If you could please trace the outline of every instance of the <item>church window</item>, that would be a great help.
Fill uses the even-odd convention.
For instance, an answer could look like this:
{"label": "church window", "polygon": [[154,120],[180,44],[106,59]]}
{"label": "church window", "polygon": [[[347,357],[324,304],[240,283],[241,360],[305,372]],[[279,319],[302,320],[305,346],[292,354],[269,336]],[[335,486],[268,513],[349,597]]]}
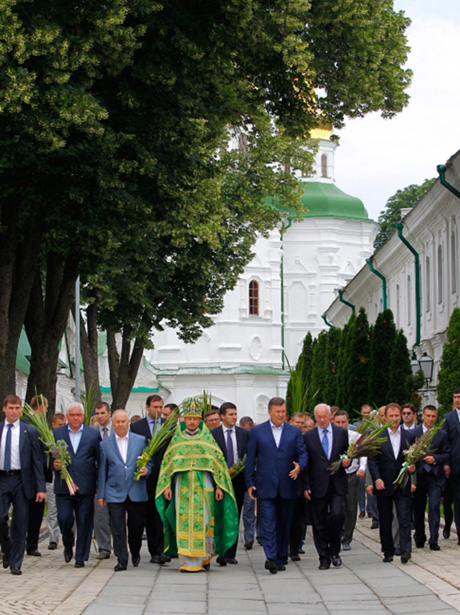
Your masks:
{"label": "church window", "polygon": [[452,293],[457,292],[457,246],[456,227],[454,226],[451,232],[451,281]]}
{"label": "church window", "polygon": [[443,258],[442,247],[440,244],[437,251],[438,261],[438,304],[442,303],[443,299]]}
{"label": "church window", "polygon": [[259,314],[259,283],[253,279],[249,284],[249,315],[253,315],[258,316]]}
{"label": "church window", "polygon": [[322,154],[321,159],[321,177],[326,178],[328,177],[328,168],[327,170],[328,164],[327,156],[326,154]]}
{"label": "church window", "polygon": [[427,255],[425,262],[425,282],[426,304],[426,311],[429,312],[431,308],[431,280],[430,263],[430,259]]}

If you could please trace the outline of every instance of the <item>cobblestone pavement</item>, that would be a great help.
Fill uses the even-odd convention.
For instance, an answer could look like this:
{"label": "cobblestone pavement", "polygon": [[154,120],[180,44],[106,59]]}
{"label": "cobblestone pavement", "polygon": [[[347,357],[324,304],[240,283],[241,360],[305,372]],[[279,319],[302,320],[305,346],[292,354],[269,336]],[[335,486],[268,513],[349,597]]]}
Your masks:
{"label": "cobblestone pavement", "polygon": [[114,559],[98,561],[92,553],[85,569],[75,569],[72,564],[65,564],[61,547],[56,551],[48,551],[46,542],[40,545],[42,558],[25,556],[22,576],[16,577],[0,568],[0,614],[69,615],[173,615],[180,613],[211,615],[234,615],[241,612],[245,615],[344,615],[355,613],[368,615],[429,613],[433,615],[452,615],[460,612],[460,551],[455,533],[449,540],[441,539],[441,552],[431,552],[428,548],[414,549],[412,561],[403,566],[396,557],[394,564],[384,564],[381,559],[378,530],[370,530],[370,520],[360,518],[351,551],[342,554],[343,564],[342,568],[319,571],[317,558],[310,535],[306,545],[307,554],[297,563],[290,562],[286,571],[273,576],[264,570],[264,553],[259,545],[250,551],[238,550],[238,566],[220,567],[214,563],[210,573],[179,574],[177,560],[163,567],[151,564],[144,546],[140,566],[121,573],[113,573]]}

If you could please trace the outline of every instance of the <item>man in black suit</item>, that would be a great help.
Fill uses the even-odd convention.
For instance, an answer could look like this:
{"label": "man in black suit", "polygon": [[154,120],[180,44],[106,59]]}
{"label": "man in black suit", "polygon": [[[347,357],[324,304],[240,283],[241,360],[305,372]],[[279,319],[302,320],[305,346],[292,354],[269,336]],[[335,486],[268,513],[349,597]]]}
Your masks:
{"label": "man in black suit", "polygon": [[344,468],[350,465],[350,459],[344,459],[341,467],[336,474],[332,475],[329,469],[331,462],[338,460],[341,454],[345,453],[348,447],[348,433],[345,429],[331,425],[331,410],[328,405],[321,403],[316,406],[314,411],[317,427],[304,433],[303,438],[307,450],[309,462],[302,475],[302,479],[304,494],[307,500],[311,501],[311,511],[314,543],[319,556],[319,570],[329,569],[331,563],[336,567],[341,566],[342,562],[339,554],[341,545],[341,534],[344,521],[344,504],[348,483]]}
{"label": "man in black suit", "polygon": [[[445,480],[444,465],[450,465],[450,448],[446,432],[441,429],[434,437],[430,448],[434,452],[425,457],[417,466],[417,488],[413,497],[415,530],[414,539],[417,547],[422,548],[426,542],[425,525],[425,514],[427,498],[429,503],[428,518],[430,533],[429,545],[431,550],[436,551],[440,550],[438,542],[440,519],[440,499]],[[426,405],[423,410],[422,434],[433,428],[437,420],[437,408],[431,405]]]}
{"label": "man in black suit", "polygon": [[[249,433],[246,429],[236,426],[237,420],[237,409],[234,403],[226,402],[221,405],[219,412],[222,425],[212,430],[211,433],[222,451],[229,468],[232,468],[238,460],[242,459],[247,453],[247,445]],[[240,472],[232,481],[233,489],[234,489],[238,512],[238,519],[240,519],[246,488],[244,477],[244,472]],[[216,562],[223,566],[230,564],[237,564],[236,555],[238,541],[238,537],[234,544],[228,549],[224,555],[219,555]]]}
{"label": "man in black suit", "polygon": [[449,444],[451,449],[450,464],[446,466],[446,475],[451,484],[454,504],[454,516],[458,539],[457,543],[460,545],[460,386],[453,390],[453,410],[445,414],[444,419],[445,420],[443,428],[447,433]]}
{"label": "man in black suit", "polygon": [[[44,472],[42,451],[40,447],[37,430],[33,427],[19,420],[22,409],[21,399],[15,395],[8,395],[3,402],[3,410],[6,418],[0,425],[0,544],[3,555],[3,568],[10,568],[10,572],[15,575],[22,574],[21,568],[24,552],[28,519],[29,502],[34,498],[38,502],[44,501],[46,497],[46,486]],[[13,513],[11,525],[11,535],[8,529],[8,514],[11,503],[13,507]]]}
{"label": "man in black suit", "polygon": [[83,424],[84,418],[84,410],[82,404],[72,401],[67,410],[67,424],[54,430],[55,441],[64,440],[67,444],[71,462],[68,466],[68,470],[78,489],[75,494],[71,494],[66,483],[62,480],[59,472],[60,468],[60,461],[56,458],[53,463],[55,471],[54,489],[56,496],[56,502],[59,526],[61,531],[64,548],[64,558],[67,564],[73,558],[73,549],[75,541],[73,527],[76,522],[77,535],[75,555],[75,568],[83,568],[89,556],[93,529],[94,509],[94,497],[96,492],[97,478],[97,469],[100,451],[99,446],[101,439],[98,429]]}
{"label": "man in black suit", "polygon": [[[156,563],[162,565],[170,561],[170,557],[164,554],[164,535],[163,524],[157,510],[155,503],[155,496],[161,464],[167,445],[167,444],[157,451],[153,457],[153,466],[150,474],[147,478],[147,486],[148,500],[146,504],[145,518],[148,549],[151,557],[150,563]],[[149,441],[156,426],[160,427],[164,421],[161,417],[163,408],[163,399],[158,395],[154,394],[149,396],[146,401],[146,406],[147,416],[144,418],[131,424],[130,428],[132,432],[143,436]]]}
{"label": "man in black suit", "polygon": [[[393,503],[396,509],[400,532],[400,541],[401,563],[407,563],[411,556],[411,480],[403,487],[393,485],[402,467],[405,458],[403,452],[415,441],[417,434],[412,430],[402,429],[401,424],[401,407],[395,403],[390,403],[385,407],[384,418],[385,422],[392,421],[392,425],[387,430],[386,434],[388,438],[380,447],[380,452],[374,457],[368,459],[368,465],[374,485],[373,491],[377,498],[380,524],[379,528],[384,562],[392,562],[395,550],[392,531]],[[410,466],[409,471],[413,474],[416,466]]]}

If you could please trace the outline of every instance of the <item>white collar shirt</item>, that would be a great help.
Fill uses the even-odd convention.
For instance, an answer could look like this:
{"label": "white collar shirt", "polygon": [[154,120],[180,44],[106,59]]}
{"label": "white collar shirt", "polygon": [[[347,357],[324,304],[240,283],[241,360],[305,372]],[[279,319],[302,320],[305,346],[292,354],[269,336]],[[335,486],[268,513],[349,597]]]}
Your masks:
{"label": "white collar shirt", "polygon": [[235,426],[234,426],[230,428],[225,427],[222,423],[222,428],[224,436],[224,438],[225,444],[227,448],[228,432],[229,430],[232,443],[233,453],[233,457],[235,464],[238,459],[238,454],[236,434],[236,430]]}
{"label": "white collar shirt", "polygon": [[115,438],[117,446],[123,461],[126,465],[127,460],[127,456],[129,440],[129,430],[125,437],[119,437],[119,436],[115,434]]}
{"label": "white collar shirt", "polygon": [[[20,455],[20,422],[19,419],[12,424],[11,433],[11,450],[10,461],[11,459],[10,468],[12,470],[21,470]],[[4,470],[4,458],[5,454],[6,438],[8,431],[8,423],[5,418],[0,447],[0,470]]]}
{"label": "white collar shirt", "polygon": [[277,427],[273,424],[271,420],[269,420],[273,436],[275,440],[276,447],[279,448],[283,430],[284,424],[283,422],[279,427]]}
{"label": "white collar shirt", "polygon": [[401,427],[399,427],[395,434],[390,428],[388,428],[389,440],[392,446],[395,458],[396,460],[399,454],[401,442]]}

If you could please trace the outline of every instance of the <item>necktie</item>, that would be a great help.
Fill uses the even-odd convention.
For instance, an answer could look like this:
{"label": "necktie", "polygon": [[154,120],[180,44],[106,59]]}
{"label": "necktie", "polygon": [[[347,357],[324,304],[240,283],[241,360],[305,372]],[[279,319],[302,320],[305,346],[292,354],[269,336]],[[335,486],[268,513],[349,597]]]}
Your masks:
{"label": "necktie", "polygon": [[108,429],[107,427],[103,427],[103,434],[102,439],[104,440],[108,438]]}
{"label": "necktie", "polygon": [[231,436],[232,431],[231,429],[227,429],[227,464],[229,468],[233,466],[234,465],[234,461],[233,444]]}
{"label": "necktie", "polygon": [[11,469],[11,430],[13,425],[11,424],[7,424],[8,431],[7,432],[5,445],[4,466],[4,471],[9,472]]}
{"label": "necktie", "polygon": [[326,456],[328,459],[329,453],[329,448],[328,435],[327,430],[323,430],[322,442],[322,446],[324,450]]}

